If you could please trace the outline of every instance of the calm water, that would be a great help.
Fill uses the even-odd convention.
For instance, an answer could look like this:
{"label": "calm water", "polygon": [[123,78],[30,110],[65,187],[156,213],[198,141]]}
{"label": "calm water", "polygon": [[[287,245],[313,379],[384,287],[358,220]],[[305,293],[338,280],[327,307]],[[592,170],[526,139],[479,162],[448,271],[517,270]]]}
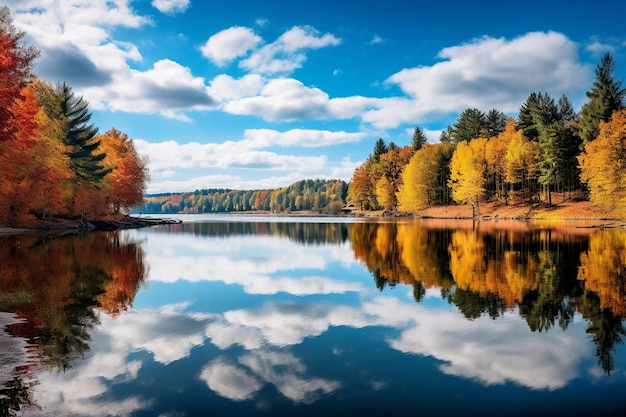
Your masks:
{"label": "calm water", "polygon": [[117,232],[58,237],[19,236],[0,239],[0,415],[157,416],[256,415],[340,416],[366,415],[612,415],[623,409],[626,386],[626,351],[624,347],[626,307],[626,230],[581,228],[548,223],[407,221],[365,222],[349,219],[236,216],[185,217],[184,224]]}

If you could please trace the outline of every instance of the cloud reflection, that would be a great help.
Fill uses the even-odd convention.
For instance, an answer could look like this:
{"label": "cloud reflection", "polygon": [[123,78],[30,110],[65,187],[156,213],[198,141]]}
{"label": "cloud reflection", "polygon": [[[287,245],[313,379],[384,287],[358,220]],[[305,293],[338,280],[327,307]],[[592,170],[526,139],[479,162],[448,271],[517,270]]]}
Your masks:
{"label": "cloud reflection", "polygon": [[204,281],[217,281],[242,286],[245,293],[270,295],[283,292],[294,295],[337,294],[362,291],[363,287],[360,283],[329,278],[321,274],[303,274],[302,271],[325,271],[333,261],[345,266],[350,262],[355,265],[353,253],[347,245],[339,251],[334,246],[303,246],[295,245],[287,239],[275,237],[252,238],[248,237],[229,237],[226,245],[222,239],[200,240],[192,235],[177,235],[152,235],[148,243],[148,261],[151,267],[150,280],[172,283],[181,280],[193,282]]}

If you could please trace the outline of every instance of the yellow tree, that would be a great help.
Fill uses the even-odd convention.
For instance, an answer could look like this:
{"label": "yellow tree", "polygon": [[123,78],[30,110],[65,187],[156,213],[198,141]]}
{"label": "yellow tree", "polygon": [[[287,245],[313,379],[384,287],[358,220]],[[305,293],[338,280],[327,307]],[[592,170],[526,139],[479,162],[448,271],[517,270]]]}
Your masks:
{"label": "yellow tree", "polygon": [[588,185],[591,202],[595,205],[614,211],[617,215],[626,215],[626,109],[614,113],[609,122],[600,122],[600,133],[596,139],[586,144],[583,152],[578,158],[581,170],[581,180]]}
{"label": "yellow tree", "polygon": [[402,174],[402,183],[397,193],[398,207],[400,211],[409,212],[415,212],[431,206],[435,205],[438,181],[438,156],[437,151],[444,144],[425,144],[422,148],[415,152],[406,166]]}
{"label": "yellow tree", "polygon": [[511,190],[521,190],[522,194],[527,190],[529,199],[533,196],[533,188],[536,183],[539,173],[539,147],[537,142],[532,141],[525,137],[521,129],[513,135],[507,149],[505,160],[505,181],[511,186]]}
{"label": "yellow tree", "polygon": [[506,157],[507,149],[513,137],[523,135],[522,130],[516,130],[517,123],[512,119],[509,119],[503,132],[494,137],[490,138],[486,145],[485,153],[487,172],[497,199],[507,202],[507,193],[505,181],[505,175]]}
{"label": "yellow tree", "polygon": [[458,144],[452,157],[450,166],[451,170],[449,183],[452,191],[452,196],[455,201],[461,203],[468,203],[472,205],[473,216],[480,214],[479,205],[480,200],[484,194],[485,176],[486,169],[485,150],[487,139],[483,138],[479,138],[468,142],[462,141]]}
{"label": "yellow tree", "polygon": [[372,171],[374,181],[377,200],[382,207],[387,210],[395,210],[398,204],[396,195],[402,183],[402,172],[414,153],[412,148],[407,146],[400,148],[393,148],[380,156],[378,163],[374,164]]}

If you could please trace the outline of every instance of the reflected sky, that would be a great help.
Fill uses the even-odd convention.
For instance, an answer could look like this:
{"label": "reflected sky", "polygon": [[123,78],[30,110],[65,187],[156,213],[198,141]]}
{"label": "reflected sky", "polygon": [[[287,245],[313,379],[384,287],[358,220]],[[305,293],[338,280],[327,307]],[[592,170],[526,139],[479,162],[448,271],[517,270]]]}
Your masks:
{"label": "reflected sky", "polygon": [[31,378],[40,382],[31,388],[38,409],[30,409],[25,415],[200,415],[208,409],[253,413],[339,413],[360,401],[364,410],[388,396],[406,402],[393,402],[389,410],[409,411],[412,392],[430,393],[421,398],[425,411],[464,392],[479,392],[477,398],[465,399],[467,408],[487,400],[499,388],[498,394],[527,411],[533,410],[527,400],[535,395],[544,402],[548,393],[568,392],[569,399],[582,389],[593,395],[603,389],[605,407],[625,385],[624,348],[618,345],[613,373],[609,376],[597,371],[594,345],[586,332],[587,324],[578,312],[565,331],[559,327],[533,332],[514,306],[495,319],[485,315],[469,321],[435,288],[428,288],[425,297],[417,304],[411,286],[399,285],[381,291],[375,286],[370,272],[356,257],[349,241],[310,245],[274,233],[215,236],[181,232],[172,227],[123,231],[124,239],[141,243],[148,268],[146,282],[135,298],[132,307],[115,316],[100,313],[100,324],[91,333],[90,350],[67,371],[39,370]]}

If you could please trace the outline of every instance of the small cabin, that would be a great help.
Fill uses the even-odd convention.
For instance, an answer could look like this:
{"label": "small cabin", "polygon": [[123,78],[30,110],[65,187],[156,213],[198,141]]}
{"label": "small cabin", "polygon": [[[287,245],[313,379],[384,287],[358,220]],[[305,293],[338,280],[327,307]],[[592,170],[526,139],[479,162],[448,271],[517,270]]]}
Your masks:
{"label": "small cabin", "polygon": [[356,208],[353,203],[350,203],[345,206],[341,210],[343,214],[354,214],[354,213],[356,210]]}

